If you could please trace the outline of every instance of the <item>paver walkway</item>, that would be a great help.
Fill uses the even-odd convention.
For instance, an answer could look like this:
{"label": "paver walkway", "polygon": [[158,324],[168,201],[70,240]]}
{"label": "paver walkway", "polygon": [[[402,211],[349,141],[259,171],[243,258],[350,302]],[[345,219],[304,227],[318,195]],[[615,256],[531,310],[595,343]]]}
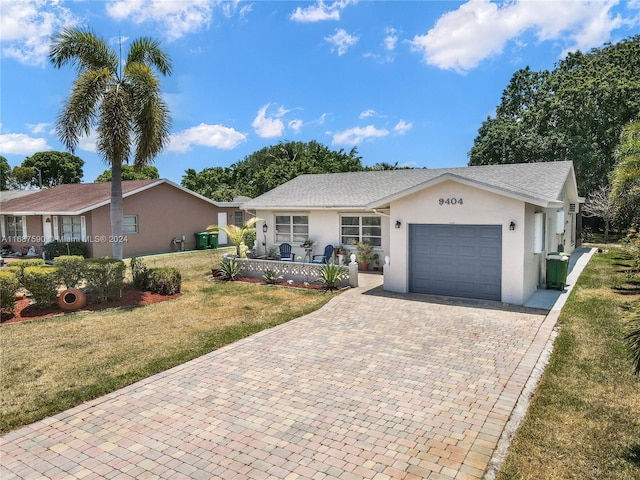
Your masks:
{"label": "paver walkway", "polygon": [[[442,300],[416,295],[363,294],[362,286],[337,297],[319,311],[261,333],[120,390],[8,434],[0,439],[1,461],[0,478],[56,478],[323,479],[327,478],[356,479],[481,478],[512,410],[553,328],[541,310],[505,309],[498,303]],[[365,281],[378,283],[382,278],[368,275]]]}

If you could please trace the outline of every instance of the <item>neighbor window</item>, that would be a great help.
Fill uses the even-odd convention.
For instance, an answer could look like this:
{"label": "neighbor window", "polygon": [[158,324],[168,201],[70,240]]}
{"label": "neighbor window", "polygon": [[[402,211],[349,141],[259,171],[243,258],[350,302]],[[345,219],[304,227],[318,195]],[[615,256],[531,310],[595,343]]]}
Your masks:
{"label": "neighbor window", "polygon": [[235,211],[234,214],[234,225],[238,227],[242,228],[244,223],[244,213],[241,211]]}
{"label": "neighbor window", "polygon": [[63,241],[82,241],[82,233],[81,218],[78,216],[62,216],[61,219],[62,233],[62,237]]}
{"label": "neighbor window", "polygon": [[123,217],[122,230],[122,234],[133,234],[138,233],[138,219],[137,215],[126,215]]}
{"label": "neighbor window", "polygon": [[307,215],[277,215],[275,218],[275,241],[280,242],[295,243],[299,242],[301,243],[305,241],[309,238],[309,224]]}
{"label": "neighbor window", "polygon": [[354,243],[361,242],[367,243],[375,247],[381,247],[381,236],[382,232],[381,225],[381,217],[377,216],[341,216],[341,243],[345,245],[350,245]]}
{"label": "neighbor window", "polygon": [[25,229],[26,225],[24,224],[24,220],[22,216],[6,216],[7,228],[7,236],[12,237],[21,237],[26,236]]}

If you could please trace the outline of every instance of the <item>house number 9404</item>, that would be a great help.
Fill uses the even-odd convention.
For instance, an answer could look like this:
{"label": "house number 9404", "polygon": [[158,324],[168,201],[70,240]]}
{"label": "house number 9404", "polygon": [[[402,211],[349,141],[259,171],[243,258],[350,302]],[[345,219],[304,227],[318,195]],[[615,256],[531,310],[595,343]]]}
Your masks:
{"label": "house number 9404", "polygon": [[440,206],[447,205],[463,205],[463,198],[458,198],[453,197],[449,198],[439,198],[438,202]]}

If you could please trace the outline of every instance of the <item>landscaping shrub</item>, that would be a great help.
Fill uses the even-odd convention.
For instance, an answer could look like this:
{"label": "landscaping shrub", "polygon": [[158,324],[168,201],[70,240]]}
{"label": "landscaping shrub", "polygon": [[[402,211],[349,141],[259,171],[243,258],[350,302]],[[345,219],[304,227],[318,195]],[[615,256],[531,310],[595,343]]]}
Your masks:
{"label": "landscaping shrub", "polygon": [[130,261],[130,267],[132,274],[132,284],[137,288],[141,290],[145,291],[149,290],[150,282],[150,275],[149,270],[143,260],[135,257],[132,257]]}
{"label": "landscaping shrub", "polygon": [[278,274],[280,273],[276,270],[266,269],[262,277],[265,281],[266,284],[273,285],[275,284],[284,277]]}
{"label": "landscaping shrub", "polygon": [[237,279],[242,271],[242,266],[235,258],[231,257],[224,257],[221,262],[218,274],[223,280],[229,281],[233,281]]}
{"label": "landscaping shrub", "polygon": [[8,313],[13,313],[15,309],[15,296],[20,288],[20,284],[15,273],[9,270],[2,270],[0,273],[0,309]]}
{"label": "landscaping shrub", "polygon": [[163,295],[173,295],[180,292],[181,286],[181,273],[177,268],[171,267],[164,268],[153,268],[148,271],[149,285],[149,291]]}
{"label": "landscaping shrub", "polygon": [[6,267],[9,270],[14,272],[19,282],[22,286],[26,288],[24,284],[24,272],[25,268],[35,266],[44,266],[45,264],[44,260],[40,259],[28,259],[26,260],[21,260],[9,263]]}
{"label": "landscaping shrub", "polygon": [[101,258],[89,259],[86,261],[87,269],[86,274],[87,286],[91,293],[95,294],[100,302],[114,299],[119,297],[123,288],[126,265],[122,260],[105,257]]}
{"label": "landscaping shrub", "polygon": [[50,306],[56,299],[58,287],[60,280],[60,273],[58,267],[43,265],[38,266],[29,266],[23,269],[23,282],[24,286],[32,295],[35,302],[36,306],[43,308]]}
{"label": "landscaping shrub", "polygon": [[345,268],[332,262],[322,264],[318,272],[319,276],[316,280],[324,285],[325,291],[330,291],[337,290],[339,286],[343,276],[345,275]]}
{"label": "landscaping shrub", "polygon": [[86,263],[84,257],[77,255],[73,255],[69,256],[60,256],[54,259],[55,266],[59,268],[61,281],[65,284],[66,288],[74,288],[84,279],[86,272]]}
{"label": "landscaping shrub", "polygon": [[88,250],[86,242],[78,241],[65,242],[53,241],[43,245],[43,251],[46,259],[51,260],[57,257],[66,255],[71,256],[78,256],[87,257]]}

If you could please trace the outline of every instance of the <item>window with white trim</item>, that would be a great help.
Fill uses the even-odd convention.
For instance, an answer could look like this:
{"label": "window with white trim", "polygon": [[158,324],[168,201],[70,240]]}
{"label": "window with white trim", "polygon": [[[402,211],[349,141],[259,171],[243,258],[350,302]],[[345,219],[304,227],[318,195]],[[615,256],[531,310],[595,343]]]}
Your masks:
{"label": "window with white trim", "polygon": [[82,241],[82,224],[80,216],[61,216],[62,241]]}
{"label": "window with white trim", "polygon": [[126,215],[123,217],[122,228],[122,234],[134,234],[138,233],[138,215]]}
{"label": "window with white trim", "polygon": [[6,235],[10,237],[22,237],[26,236],[26,228],[25,217],[21,216],[13,216],[9,215],[5,217],[7,226]]}
{"label": "window with white trim", "polygon": [[345,215],[341,217],[341,242],[344,246],[359,242],[367,243],[375,247],[380,247],[382,238],[381,216],[356,215]]}
{"label": "window with white trim", "polygon": [[275,241],[279,243],[304,243],[309,237],[309,226],[308,215],[277,215],[275,218]]}

